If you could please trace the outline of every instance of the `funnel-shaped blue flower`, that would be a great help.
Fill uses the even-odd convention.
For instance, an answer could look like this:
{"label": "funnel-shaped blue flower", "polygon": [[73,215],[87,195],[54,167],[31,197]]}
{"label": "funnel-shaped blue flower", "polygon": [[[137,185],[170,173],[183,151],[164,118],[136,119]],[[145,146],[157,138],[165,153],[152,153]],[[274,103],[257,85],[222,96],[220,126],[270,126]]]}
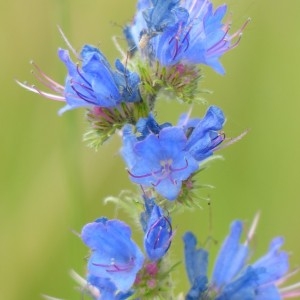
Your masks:
{"label": "funnel-shaped blue flower", "polygon": [[127,165],[131,180],[134,182],[147,187],[153,187],[160,194],[169,200],[175,200],[180,192],[183,180],[185,180],[194,172],[198,169],[198,163],[185,148],[187,138],[182,128],[178,127],[164,127],[158,134],[150,133],[143,141],[138,141],[137,137],[132,133],[132,129],[129,125],[124,127],[123,134],[123,146],[121,153]]}
{"label": "funnel-shaped blue flower", "polygon": [[107,60],[101,52],[96,48],[89,45],[85,45],[82,50],[80,56],[82,60],[82,64],[81,68],[77,65],[73,63],[67,50],[60,49],[58,53],[59,57],[65,64],[68,70],[68,75],[66,79],[64,94],[67,105],[59,112],[62,113],[67,110],[80,107],[88,107],[92,106],[107,107],[115,107],[123,101],[126,102],[134,102],[140,100],[139,87],[140,80],[138,75],[127,70],[119,60],[116,60],[116,71],[112,70]]}
{"label": "funnel-shaped blue flower", "polygon": [[241,221],[233,221],[229,234],[223,243],[219,252],[214,268],[211,280],[208,284],[207,275],[207,266],[208,252],[203,248],[196,249],[197,240],[193,234],[189,232],[185,234],[184,238],[185,248],[185,257],[187,273],[191,284],[191,288],[186,298],[192,300],[201,299],[201,295],[206,295],[210,300],[210,296],[217,300],[238,299],[245,299],[262,300],[266,299],[279,300],[285,298],[285,296],[299,296],[299,290],[289,294],[279,288],[278,284],[282,283],[288,276],[287,272],[289,267],[288,260],[288,254],[280,249],[283,244],[283,238],[279,237],[272,239],[268,252],[261,258],[252,264],[248,264],[249,255],[250,251],[248,242],[252,238],[249,235],[246,242],[242,244],[240,240],[243,229],[243,225]]}
{"label": "funnel-shaped blue flower", "polygon": [[141,269],[144,261],[144,257],[140,249],[132,240],[130,227],[124,223],[118,220],[108,220],[105,218],[101,218],[94,222],[86,225],[82,230],[81,237],[85,244],[90,248],[92,252],[88,262],[88,271],[91,276],[110,279],[117,289],[123,292],[129,291],[135,280],[137,272]]}
{"label": "funnel-shaped blue flower", "polygon": [[182,182],[190,177],[199,167],[199,162],[212,155],[217,146],[224,140],[224,135],[218,132],[223,126],[225,119],[222,111],[214,106],[210,106],[206,114],[202,119],[180,120],[178,126],[172,126],[167,123],[160,125],[153,119],[153,116],[140,120],[137,125],[138,137],[134,134],[130,125],[124,127],[123,132],[123,146],[121,153],[127,165],[129,174],[132,181],[146,187],[152,187],[161,195],[170,200],[175,200],[181,191]]}

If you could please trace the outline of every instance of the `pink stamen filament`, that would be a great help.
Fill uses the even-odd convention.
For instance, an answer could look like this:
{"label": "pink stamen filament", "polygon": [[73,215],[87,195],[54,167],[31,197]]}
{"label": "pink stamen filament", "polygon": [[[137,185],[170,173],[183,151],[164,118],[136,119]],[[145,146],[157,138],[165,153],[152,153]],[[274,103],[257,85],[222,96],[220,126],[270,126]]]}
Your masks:
{"label": "pink stamen filament", "polygon": [[176,34],[169,40],[169,44],[171,44],[175,39],[175,44],[174,53],[172,57],[173,61],[176,58],[181,49],[181,48],[185,41],[186,41],[186,45],[184,50],[182,51],[186,52],[189,47],[189,34],[192,27],[191,25],[188,30],[186,32],[182,40],[180,38],[183,32],[182,24],[180,24],[180,26]]}
{"label": "pink stamen filament", "polygon": [[30,91],[41,95],[49,99],[55,100],[58,101],[65,101],[65,97],[56,95],[54,94],[47,93],[40,90],[35,86],[33,85],[29,85],[26,83],[22,83],[17,80],[15,81],[22,87]]}
{"label": "pink stamen filament", "polygon": [[228,142],[224,143],[220,146],[215,148],[214,150],[219,150],[224,148],[240,140],[247,134],[249,130],[246,130],[238,136],[234,138],[230,138]]}
{"label": "pink stamen filament", "polygon": [[177,182],[177,181],[173,179],[170,175],[172,174],[170,173],[181,171],[187,168],[188,166],[188,162],[186,158],[185,160],[186,164],[184,167],[180,168],[172,168],[170,164],[168,162],[158,170],[153,172],[141,175],[136,175],[131,172],[132,171],[127,170],[128,174],[134,178],[144,178],[152,176],[153,177],[157,179],[157,181],[156,183],[152,183],[152,186],[156,187],[157,186],[160,184],[161,180],[165,179],[165,178],[169,177],[170,181],[174,184],[178,183]]}
{"label": "pink stamen filament", "polygon": [[117,265],[114,263],[108,265],[106,264],[101,264],[93,263],[94,266],[98,266],[101,267],[106,268],[106,271],[109,272],[113,273],[114,272],[125,272],[131,270],[134,264],[134,257],[133,259],[131,256],[130,261],[127,265],[123,266]]}
{"label": "pink stamen filament", "polygon": [[[249,18],[248,18],[241,28],[231,35],[232,36],[227,36],[228,33],[230,29],[230,24],[225,24],[223,28],[223,29],[225,33],[222,39],[206,51],[211,55],[216,55],[220,54],[224,51],[228,51],[234,49],[239,43],[241,39],[243,31],[251,19]],[[237,37],[237,39],[232,45],[228,45],[224,50],[224,48],[228,42],[230,42]]]}
{"label": "pink stamen filament", "polygon": [[32,60],[31,63],[38,72],[39,76],[36,76],[38,75],[34,73],[34,76],[35,74],[36,78],[40,78],[42,81],[44,77],[44,81],[42,82],[48,82],[48,84],[56,89],[51,89],[57,92],[63,93],[64,89],[64,86],[61,85],[52,79],[48,76],[39,68],[37,64],[35,64]]}

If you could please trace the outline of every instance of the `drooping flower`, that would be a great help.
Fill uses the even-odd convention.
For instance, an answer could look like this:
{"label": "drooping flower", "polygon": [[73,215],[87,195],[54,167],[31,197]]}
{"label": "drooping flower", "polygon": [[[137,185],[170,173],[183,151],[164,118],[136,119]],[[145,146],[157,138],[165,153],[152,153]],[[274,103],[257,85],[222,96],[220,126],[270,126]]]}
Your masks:
{"label": "drooping flower", "polygon": [[142,268],[144,260],[144,256],[140,249],[132,240],[130,227],[123,222],[116,220],[109,220],[105,218],[101,218],[92,223],[86,224],[82,230],[81,236],[83,241],[92,250],[88,263],[88,273],[92,276],[109,279],[116,287],[120,292],[128,292],[131,288],[136,278],[136,273]]}
{"label": "drooping flower", "polygon": [[144,55],[152,60],[158,60],[163,66],[172,66],[180,62],[187,64],[205,64],[211,67],[220,74],[224,74],[224,70],[219,60],[222,55],[233,48],[238,44],[243,29],[247,23],[239,30],[231,35],[229,34],[230,26],[229,22],[221,23],[226,13],[227,6],[223,5],[214,10],[211,1],[207,0],[162,1],[149,1],[139,0],[137,8],[137,12],[132,25],[127,30],[128,33],[130,29],[131,43],[134,40],[136,46]]}
{"label": "drooping flower", "polygon": [[160,259],[165,255],[168,250],[170,246],[173,235],[172,229],[171,222],[170,218],[165,216],[163,210],[159,206],[155,205],[152,210],[147,226],[144,238],[144,247],[148,257],[152,261],[156,261]]}
{"label": "drooping flower", "polygon": [[278,237],[273,239],[270,244],[268,252],[254,263],[248,263],[250,251],[249,242],[251,239],[258,219],[256,219],[245,242],[241,245],[240,240],[243,229],[243,223],[237,220],[232,223],[230,233],[222,244],[214,268],[210,282],[208,282],[207,274],[208,252],[205,248],[196,248],[197,241],[195,236],[190,231],[184,235],[186,268],[189,280],[191,284],[191,288],[185,299],[193,300],[200,299],[214,299],[218,300],[237,299],[261,300],[266,299],[279,300],[289,296],[295,297],[300,295],[300,290],[296,287],[292,293],[287,294],[287,288],[280,289],[279,285],[289,277],[288,271],[289,267],[288,258],[288,253],[280,249],[283,244],[283,237]]}
{"label": "drooping flower", "polygon": [[105,57],[100,50],[93,46],[89,45],[85,45],[82,49],[80,55],[81,67],[73,62],[70,57],[68,50],[58,49],[58,55],[61,60],[66,66],[68,70],[68,74],[65,82],[65,86],[60,85],[51,79],[46,75],[36,66],[38,79],[44,83],[49,88],[57,94],[52,94],[41,91],[35,86],[30,86],[26,84],[18,83],[22,86],[29,90],[51,99],[66,102],[66,106],[61,109],[60,114],[68,110],[81,107],[87,107],[91,108],[95,107],[108,108],[116,107],[122,102],[136,102],[140,101],[139,85],[140,79],[137,73],[131,72],[122,64],[120,60],[116,60],[115,64],[116,70],[113,70]]}

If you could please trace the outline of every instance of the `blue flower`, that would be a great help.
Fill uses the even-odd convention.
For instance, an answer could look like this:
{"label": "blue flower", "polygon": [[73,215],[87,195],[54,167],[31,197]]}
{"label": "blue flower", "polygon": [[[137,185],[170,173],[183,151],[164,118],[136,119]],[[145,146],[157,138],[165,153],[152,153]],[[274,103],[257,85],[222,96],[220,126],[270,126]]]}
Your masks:
{"label": "blue flower", "polygon": [[185,148],[187,138],[182,128],[178,127],[165,127],[157,134],[149,133],[145,140],[139,141],[132,131],[132,126],[126,125],[123,131],[123,145],[121,153],[127,165],[129,174],[132,181],[143,186],[152,187],[161,195],[169,200],[175,200],[180,192],[183,180],[185,180],[194,172],[198,169],[198,163]]}
{"label": "blue flower", "polygon": [[[279,237],[273,239],[270,244],[268,252],[262,257],[252,264],[248,264],[249,256],[250,252],[249,243],[251,236],[248,237],[245,243],[241,244],[240,240],[243,229],[243,225],[241,221],[233,221],[229,234],[223,243],[219,252],[214,268],[210,282],[208,283],[207,275],[208,253],[204,248],[196,248],[197,241],[194,235],[189,232],[184,235],[186,268],[191,287],[186,299],[200,299],[204,294],[211,300],[210,296],[217,300],[238,299],[253,299],[260,300],[267,299],[278,300],[284,298],[287,294],[284,290],[279,288],[278,284],[282,283],[288,276],[287,272],[289,268],[288,258],[288,254],[280,249],[283,244],[283,238]],[[295,291],[294,296],[299,296],[299,291]]]}
{"label": "blue flower", "polygon": [[131,181],[146,187],[152,187],[161,195],[169,200],[175,200],[178,196],[181,190],[183,181],[188,179],[191,175],[199,169],[199,162],[212,155],[217,146],[224,140],[224,135],[218,132],[223,126],[225,119],[222,111],[214,106],[210,106],[207,112],[203,119],[181,120],[177,126],[172,126],[167,123],[160,125],[155,121],[151,115],[148,118],[142,119],[137,123],[137,130],[140,135],[136,136],[133,132],[131,125],[125,126],[123,130],[123,146],[121,153],[127,165]]}
{"label": "blue flower", "polygon": [[119,60],[116,60],[116,71],[112,70],[107,60],[101,52],[96,48],[89,45],[85,45],[80,53],[80,57],[82,61],[82,67],[80,68],[71,61],[68,50],[60,49],[58,53],[59,57],[65,64],[68,70],[68,75],[66,79],[64,94],[67,105],[59,111],[62,113],[67,110],[80,107],[89,107],[93,106],[104,107],[115,107],[123,101],[126,102],[134,102],[140,100],[139,87],[140,78],[136,73],[129,72]]}
{"label": "blue flower", "polygon": [[186,146],[186,148],[192,155],[197,161],[201,161],[212,155],[215,148],[223,142],[224,138],[224,134],[219,132],[222,129],[225,122],[225,117],[221,109],[215,106],[210,106],[207,111],[205,115],[202,119],[193,119],[188,121],[187,124],[181,124],[186,127],[186,131],[190,134]]}
{"label": "blue flower", "polygon": [[156,261],[162,258],[166,253],[170,247],[173,233],[172,231],[171,222],[170,218],[164,216],[164,212],[159,206],[155,205],[152,210],[151,216],[148,221],[147,227],[144,238],[144,247],[148,257],[152,261]]}
{"label": "blue flower", "polygon": [[[243,29],[247,23],[242,28],[232,35],[229,34],[230,24],[221,22],[227,11],[227,6],[223,5],[214,10],[211,2],[207,0],[186,0],[184,1],[139,1],[135,18],[130,28],[131,44],[132,46],[132,40],[142,53],[152,60],[158,60],[163,66],[172,66],[180,62],[187,64],[205,64],[211,67],[220,74],[224,74],[224,70],[219,59],[224,53],[235,47],[238,43]],[[239,39],[235,42],[232,41],[237,37]],[[127,34],[130,29],[127,28]]]}
{"label": "blue flower", "polygon": [[109,279],[116,287],[120,292],[128,292],[131,288],[135,280],[137,272],[142,268],[144,260],[144,256],[138,246],[131,240],[131,231],[128,225],[118,220],[107,220],[106,218],[102,218],[83,227],[81,235],[83,241],[92,250],[88,263],[88,273],[92,276]]}

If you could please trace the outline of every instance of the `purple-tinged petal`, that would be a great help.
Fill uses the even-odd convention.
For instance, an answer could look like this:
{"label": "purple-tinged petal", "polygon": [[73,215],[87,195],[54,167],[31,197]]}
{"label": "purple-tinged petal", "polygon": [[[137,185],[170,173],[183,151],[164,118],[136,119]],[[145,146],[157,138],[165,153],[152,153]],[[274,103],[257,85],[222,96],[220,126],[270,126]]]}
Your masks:
{"label": "purple-tinged petal", "polygon": [[223,243],[215,264],[213,273],[212,278],[212,283],[217,289],[228,283],[241,271],[245,264],[249,251],[248,246],[240,244],[240,239],[243,229],[243,225],[241,221],[236,221],[232,223],[230,232],[229,234]]}
{"label": "purple-tinged petal", "polygon": [[283,245],[284,241],[282,237],[278,237],[273,239],[270,245],[268,253],[257,261],[252,265],[255,268],[261,268],[265,270],[259,277],[259,283],[262,285],[275,282],[284,276],[288,271],[289,267],[288,258],[288,254],[284,251],[280,250],[281,246]]}
{"label": "purple-tinged petal", "polygon": [[162,258],[166,253],[170,247],[173,233],[172,231],[171,222],[170,218],[164,216],[164,212],[159,206],[155,205],[152,210],[150,218],[148,221],[147,228],[144,239],[144,247],[148,257],[152,261],[156,261]]}
{"label": "purple-tinged petal", "polygon": [[94,222],[86,225],[83,229],[81,235],[82,239],[87,246],[90,247],[92,252],[88,262],[88,270],[90,275],[103,278],[109,278],[120,291],[125,292],[131,288],[135,280],[137,272],[141,269],[144,261],[144,257],[141,251],[131,238],[131,231],[128,225],[118,220],[108,220],[105,218],[101,218]]}

